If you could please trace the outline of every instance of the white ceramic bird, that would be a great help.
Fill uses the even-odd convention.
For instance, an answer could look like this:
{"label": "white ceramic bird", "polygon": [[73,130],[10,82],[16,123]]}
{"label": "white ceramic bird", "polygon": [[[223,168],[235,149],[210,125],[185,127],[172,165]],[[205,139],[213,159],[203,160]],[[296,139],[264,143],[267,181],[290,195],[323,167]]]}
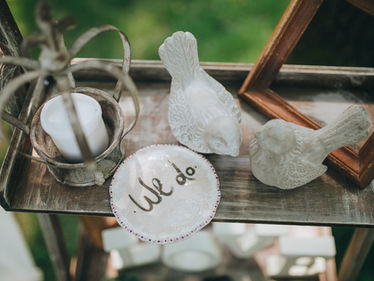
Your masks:
{"label": "white ceramic bird", "polygon": [[358,142],[368,136],[371,124],[368,112],[362,106],[354,105],[346,109],[337,119],[326,126],[318,130],[311,129],[290,123],[280,119],[275,119],[267,122],[260,131],[256,133],[250,145],[250,157],[251,169],[254,176],[265,184],[283,189],[292,189],[305,184],[322,175],[328,169],[322,163],[329,153],[341,147]]}
{"label": "white ceramic bird", "polygon": [[218,82],[206,73],[200,66],[198,56],[196,39],[191,33],[178,31],[170,37],[166,39],[159,49],[159,55],[165,66],[172,78],[169,102],[168,117],[169,124],[173,134],[179,142],[198,152],[222,154],[234,156],[238,156],[242,138],[240,127],[240,111],[231,94]]}

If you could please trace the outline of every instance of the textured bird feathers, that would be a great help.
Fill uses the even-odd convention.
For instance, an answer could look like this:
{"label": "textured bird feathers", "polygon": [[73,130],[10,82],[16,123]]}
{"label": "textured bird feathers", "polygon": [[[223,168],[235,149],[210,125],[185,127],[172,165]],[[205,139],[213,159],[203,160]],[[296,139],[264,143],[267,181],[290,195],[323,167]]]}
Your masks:
{"label": "textured bird feathers", "polygon": [[[313,130],[278,119],[272,120],[265,124],[252,141],[250,147],[250,154],[251,168],[254,176],[264,183],[269,185],[278,187],[282,189],[291,189],[303,185],[320,176],[326,171],[327,167],[322,164],[327,155],[336,149],[346,145],[355,143],[365,138],[369,133],[369,129],[371,124],[368,113],[363,107],[355,105],[348,108],[332,122],[325,127],[319,130]],[[276,146],[277,149],[272,148]]]}
{"label": "textured bird feathers", "polygon": [[354,105],[349,107],[342,113],[333,121],[323,128],[317,131],[320,139],[326,149],[329,153],[343,146],[351,145],[356,143],[368,136],[370,129],[371,124],[369,114],[362,106]]}
{"label": "textured bird feathers", "polygon": [[240,122],[240,111],[231,94],[218,82],[207,74],[200,66],[198,58],[197,45],[196,40],[192,34],[188,32],[176,32],[170,37],[166,39],[159,49],[159,55],[172,78],[169,101],[168,120],[173,134],[178,141],[196,151],[204,153],[213,153],[202,139],[206,126],[213,120],[218,117],[225,116],[231,117]]}
{"label": "textured bird feathers", "polygon": [[197,49],[197,43],[195,37],[189,32],[182,32],[178,31],[180,32],[175,32],[172,36],[167,38],[164,43],[160,46],[159,51],[159,55],[165,66],[168,71],[175,81],[181,83],[183,82],[187,84],[195,78],[199,74],[200,68]]}
{"label": "textured bird feathers", "polygon": [[200,88],[206,87],[207,91],[203,93],[199,93],[183,88],[179,82],[173,80],[172,82],[169,100],[168,121],[174,136],[176,137],[179,142],[188,146],[192,149],[204,153],[213,153],[202,140],[202,136],[207,125],[217,117],[224,116],[233,117],[240,122],[240,111],[232,96],[225,88],[212,78],[202,69],[200,69],[199,84],[204,84],[204,87],[196,86]]}
{"label": "textured bird feathers", "polygon": [[284,189],[292,189],[305,184],[325,173],[328,167],[320,163],[316,164],[308,160],[308,155],[305,151],[306,143],[313,136],[314,130],[303,127],[290,123],[287,124],[294,129],[296,140],[296,146],[290,151],[284,153],[276,154],[263,149],[256,138],[253,139],[250,145],[250,159],[252,172],[259,180],[268,185],[275,186]]}

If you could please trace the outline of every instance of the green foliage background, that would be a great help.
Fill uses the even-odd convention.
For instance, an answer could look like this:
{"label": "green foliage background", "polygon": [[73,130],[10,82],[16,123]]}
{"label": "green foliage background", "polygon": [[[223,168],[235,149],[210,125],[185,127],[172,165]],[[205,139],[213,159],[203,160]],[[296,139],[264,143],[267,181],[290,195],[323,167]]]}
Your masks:
{"label": "green foliage background", "polygon": [[[102,1],[97,0],[85,1],[67,0],[63,1],[51,0],[49,2],[53,8],[58,18],[67,15],[73,15],[77,21],[77,28],[66,33],[66,41],[69,46],[84,31],[93,26],[104,24],[111,24],[119,28],[127,34],[132,46],[133,58],[138,59],[158,59],[158,48],[165,38],[177,30],[191,31],[198,38],[200,59],[204,61],[229,61],[254,62],[279,19],[288,2],[283,0],[277,1],[272,0],[250,1],[243,0],[189,1],[176,0],[172,1],[159,0],[121,1],[112,0]],[[81,56],[88,57],[118,58],[121,54],[121,45],[115,34],[104,34],[81,52]],[[23,1],[9,0],[8,2],[23,35],[27,35],[36,30],[33,13],[36,1],[28,0]]]}

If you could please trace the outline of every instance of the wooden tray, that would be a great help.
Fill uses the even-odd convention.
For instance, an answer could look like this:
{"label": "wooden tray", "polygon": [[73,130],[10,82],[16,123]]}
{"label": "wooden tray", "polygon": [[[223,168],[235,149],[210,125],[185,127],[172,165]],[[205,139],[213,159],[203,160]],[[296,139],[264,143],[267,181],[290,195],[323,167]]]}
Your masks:
{"label": "wooden tray", "polygon": [[[244,101],[238,99],[242,112],[242,124],[243,140],[239,157],[235,158],[223,156],[211,155],[207,156],[217,170],[221,183],[222,200],[215,217],[215,221],[229,221],[324,225],[374,226],[374,192],[369,188],[362,190],[357,188],[343,176],[330,167],[326,174],[302,187],[295,190],[285,191],[264,185],[254,178],[249,170],[248,146],[253,135],[267,119]],[[29,160],[15,151],[19,150],[28,153],[30,148],[28,137],[16,130],[2,168],[0,179],[0,203],[6,210],[112,216],[109,200],[108,188],[110,179],[103,186],[81,187],[69,187],[58,183],[48,171],[44,164]],[[167,121],[168,95],[171,79],[159,61],[133,61],[131,75],[138,86],[141,111],[138,123],[126,139],[126,156],[147,145],[158,143],[177,144],[170,131]],[[372,93],[374,82],[374,70],[365,68],[343,68],[292,66],[284,66],[273,85],[282,92],[292,94],[295,88],[307,89],[309,94],[328,88],[333,92],[342,88],[349,89],[354,86],[352,77],[361,79],[361,89]],[[223,83],[235,97],[251,65],[243,64],[204,63],[203,67],[214,77]],[[113,83],[105,76],[98,72],[85,71],[77,75],[81,85],[88,85],[104,89],[113,87]],[[120,103],[125,116],[125,122],[134,114],[129,97],[124,95]],[[298,93],[294,98],[303,98]],[[374,96],[370,95],[372,105]]]}

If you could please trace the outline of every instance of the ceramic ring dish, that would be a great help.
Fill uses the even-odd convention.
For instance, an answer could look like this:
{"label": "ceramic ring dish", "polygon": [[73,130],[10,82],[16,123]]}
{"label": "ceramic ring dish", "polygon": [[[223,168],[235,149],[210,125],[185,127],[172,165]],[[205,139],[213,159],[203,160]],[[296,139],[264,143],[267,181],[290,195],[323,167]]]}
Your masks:
{"label": "ceramic ring dish", "polygon": [[152,145],[139,150],[124,160],[115,173],[110,188],[110,197],[112,210],[117,220],[122,227],[140,239],[149,242],[160,244],[165,244],[183,240],[209,223],[215,215],[221,197],[218,177],[212,165],[202,156],[184,147],[175,145]]}

